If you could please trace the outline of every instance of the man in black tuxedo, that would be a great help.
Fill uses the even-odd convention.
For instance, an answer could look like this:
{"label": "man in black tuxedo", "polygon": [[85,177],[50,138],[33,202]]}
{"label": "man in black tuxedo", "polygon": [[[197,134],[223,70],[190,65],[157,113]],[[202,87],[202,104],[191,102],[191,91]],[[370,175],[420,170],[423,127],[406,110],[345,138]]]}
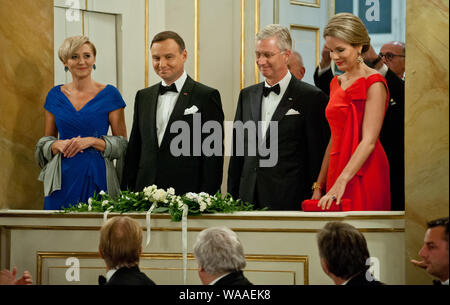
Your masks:
{"label": "man in black tuxedo", "polygon": [[[288,29],[279,25],[268,25],[257,34],[255,50],[258,68],[266,80],[260,83],[241,90],[236,111],[233,138],[233,155],[230,159],[228,174],[228,191],[232,196],[254,204],[258,208],[267,207],[272,210],[300,210],[302,201],[311,197],[311,187],[320,170],[323,156],[329,137],[329,129],[324,113],[327,97],[322,91],[292,76],[288,69],[287,63],[290,55],[292,42]],[[236,123],[247,126],[253,125],[258,131],[256,136],[254,132],[244,133],[244,128],[239,128]],[[269,147],[269,159],[264,157],[266,147]],[[256,153],[251,153],[257,144]]]}
{"label": "man in black tuxedo", "polygon": [[99,275],[99,285],[155,285],[155,283],[143,273],[139,269],[139,258],[142,252],[142,230],[139,224],[131,218],[126,216],[118,216],[110,219],[103,225],[100,231],[100,236],[99,251],[100,255],[105,261],[107,270],[106,277]]}
{"label": "man in black tuxedo", "polygon": [[[206,192],[213,195],[220,189],[223,171],[223,123],[224,117],[219,91],[192,80],[184,70],[184,64],[187,58],[187,53],[183,39],[176,32],[167,31],[157,34],[153,39],[151,45],[152,62],[155,72],[161,77],[162,82],[136,92],[133,125],[127,150],[122,181],[122,189],[128,188],[134,191],[142,191],[144,187],[155,184],[160,188],[174,187],[176,194],[182,195],[188,192]],[[215,123],[214,136],[219,137],[220,141],[214,142],[214,153],[206,155],[202,146],[203,140],[211,135],[213,131],[202,132],[202,124],[209,121]]]}
{"label": "man in black tuxedo", "polygon": [[[404,192],[405,187],[404,176],[404,111],[405,107],[404,96],[404,81],[397,76],[383,61],[381,56],[376,54],[372,46],[367,52],[363,54],[366,64],[372,67],[385,77],[387,83],[390,96],[390,100],[379,137],[388,159],[390,168],[391,210],[404,210],[404,203],[405,199]],[[320,64],[316,69],[314,75],[314,81],[316,86],[321,89],[328,95],[330,94],[330,84],[334,76],[331,67],[331,60],[328,49],[325,46],[322,51],[322,58]]]}
{"label": "man in black tuxedo", "polygon": [[428,228],[425,234],[424,240],[424,244],[419,253],[423,261],[411,260],[411,262],[416,266],[425,269],[431,275],[438,278],[440,280],[434,280],[433,285],[449,285],[449,217],[446,217],[430,221],[426,224]]}
{"label": "man in black tuxedo", "polygon": [[343,222],[329,222],[317,233],[317,240],[321,265],[323,270],[333,281],[337,285],[363,286],[370,285],[381,285],[382,283],[375,279],[369,271],[370,264],[369,260],[370,256],[366,241],[363,234],[351,225]]}
{"label": "man in black tuxedo", "polygon": [[242,245],[235,232],[226,227],[211,227],[200,232],[194,246],[194,252],[198,265],[198,273],[201,280],[204,285],[253,285],[243,274],[242,270],[246,265],[245,257]]}

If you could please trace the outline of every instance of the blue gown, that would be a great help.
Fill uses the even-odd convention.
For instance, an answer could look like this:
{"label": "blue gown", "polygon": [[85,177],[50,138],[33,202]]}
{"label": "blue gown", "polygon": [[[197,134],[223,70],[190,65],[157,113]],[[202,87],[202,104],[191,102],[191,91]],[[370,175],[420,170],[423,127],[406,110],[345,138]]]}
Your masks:
{"label": "blue gown", "polygon": [[[44,108],[54,115],[57,129],[59,133],[59,139],[63,140],[75,137],[100,137],[107,134],[109,126],[109,112],[122,108],[126,106],[119,91],[113,85],[108,85],[78,111],[73,106],[67,97],[61,91],[61,84],[51,89],[47,96]],[[70,205],[74,205],[80,202],[87,202],[89,197],[93,196],[94,192],[98,194],[102,190],[107,191],[106,176],[106,168],[104,159],[99,151],[91,147],[77,154],[71,158],[67,158],[61,155],[61,190],[56,191],[45,197],[44,204],[44,210],[59,210]]]}

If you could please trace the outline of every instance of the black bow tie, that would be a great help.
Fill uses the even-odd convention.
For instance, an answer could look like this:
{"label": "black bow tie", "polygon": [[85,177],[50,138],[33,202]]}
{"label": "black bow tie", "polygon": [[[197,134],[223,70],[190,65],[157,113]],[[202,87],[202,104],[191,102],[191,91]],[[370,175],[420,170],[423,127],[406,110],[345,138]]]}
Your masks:
{"label": "black bow tie", "polygon": [[278,84],[274,85],[276,86],[268,87],[264,86],[263,89],[263,93],[264,97],[267,97],[270,93],[270,92],[274,91],[273,92],[278,95],[280,94],[280,85]]}
{"label": "black bow tie", "polygon": [[433,285],[437,286],[441,286],[442,284],[442,282],[438,280],[433,280]]}
{"label": "black bow tie", "polygon": [[161,83],[159,89],[159,93],[160,95],[164,95],[166,92],[171,91],[178,93],[176,92],[178,92],[176,87],[175,83],[173,83],[169,86],[163,86]]}
{"label": "black bow tie", "polygon": [[101,274],[98,278],[98,282],[100,286],[101,286],[105,285],[107,281],[106,278],[102,275]]}

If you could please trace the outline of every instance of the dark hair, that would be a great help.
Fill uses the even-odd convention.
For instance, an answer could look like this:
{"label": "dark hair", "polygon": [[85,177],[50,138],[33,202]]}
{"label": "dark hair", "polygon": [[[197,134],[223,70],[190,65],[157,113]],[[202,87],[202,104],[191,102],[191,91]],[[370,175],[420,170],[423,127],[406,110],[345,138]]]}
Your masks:
{"label": "dark hair", "polygon": [[318,233],[317,238],[320,257],[326,261],[329,271],[335,275],[344,279],[348,279],[355,274],[366,271],[371,266],[365,263],[370,256],[366,241],[362,233],[361,233],[354,227],[349,224],[341,222],[329,222]]}
{"label": "dark hair", "polygon": [[170,31],[164,31],[155,35],[151,43],[150,48],[151,48],[154,43],[164,41],[168,39],[173,39],[178,45],[180,49],[180,53],[184,51],[185,49],[185,44],[183,40],[176,32]]}
{"label": "dark hair", "polygon": [[444,238],[448,243],[449,239],[449,217],[443,217],[445,218],[441,218],[433,220],[427,223],[427,227],[430,228],[441,226],[445,228],[445,233]]}

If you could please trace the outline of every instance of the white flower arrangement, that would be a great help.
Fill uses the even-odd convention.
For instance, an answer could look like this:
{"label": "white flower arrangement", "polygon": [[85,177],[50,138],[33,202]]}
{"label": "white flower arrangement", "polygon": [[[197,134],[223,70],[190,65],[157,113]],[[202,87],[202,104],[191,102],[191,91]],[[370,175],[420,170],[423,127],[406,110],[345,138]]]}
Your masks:
{"label": "white flower arrangement", "polygon": [[68,208],[63,208],[64,212],[99,212],[103,213],[107,211],[112,212],[147,212],[153,204],[156,204],[151,213],[169,213],[173,221],[181,221],[184,207],[188,207],[188,215],[194,216],[198,216],[204,213],[230,213],[236,211],[249,211],[253,210],[253,205],[239,200],[234,200],[230,194],[223,196],[218,192],[213,196],[204,192],[197,193],[189,192],[182,196],[176,195],[174,188],[162,189],[158,189],[156,185],[152,185],[144,188],[142,192],[121,191],[120,195],[113,198],[103,191],[88,199],[88,204],[83,203],[79,203]]}

